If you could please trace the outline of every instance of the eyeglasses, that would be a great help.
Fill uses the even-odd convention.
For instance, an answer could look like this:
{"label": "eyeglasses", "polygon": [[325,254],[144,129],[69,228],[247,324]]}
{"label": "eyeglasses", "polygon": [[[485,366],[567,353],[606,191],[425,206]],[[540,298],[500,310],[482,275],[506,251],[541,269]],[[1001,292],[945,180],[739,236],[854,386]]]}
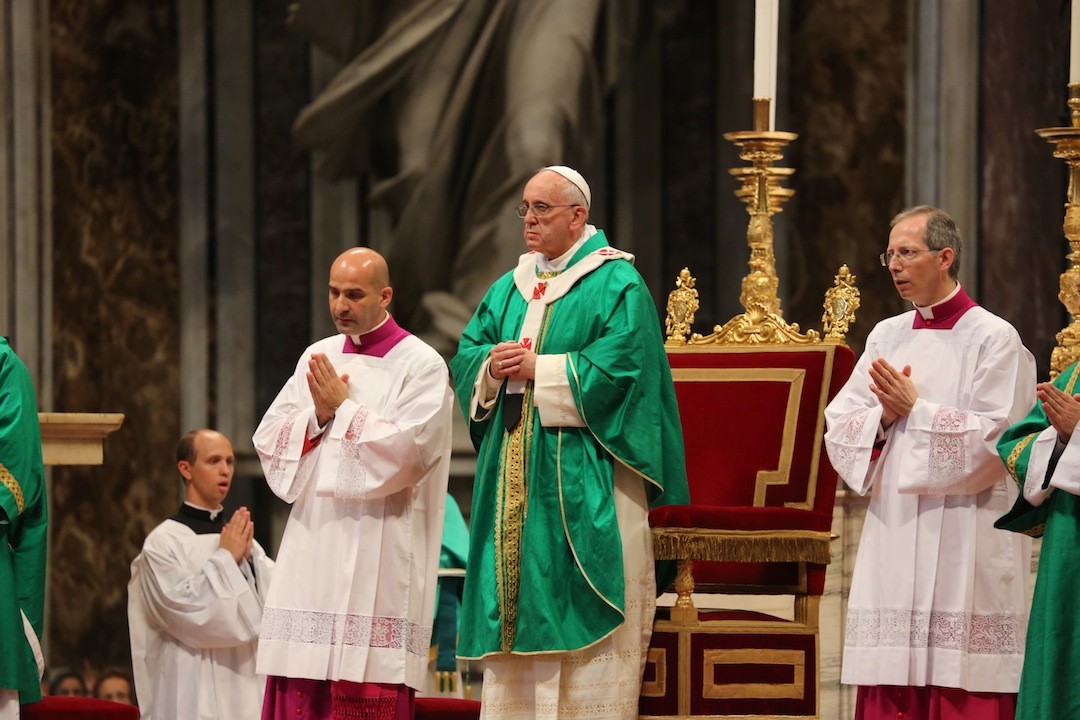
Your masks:
{"label": "eyeglasses", "polygon": [[552,210],[558,208],[579,207],[579,204],[557,205],[549,205],[542,203],[535,203],[531,206],[527,203],[523,202],[514,208],[519,218],[524,219],[530,210],[530,208],[536,218],[544,218],[550,214]]}
{"label": "eyeglasses", "polygon": [[878,257],[882,267],[888,267],[894,258],[898,259],[901,265],[905,265],[913,261],[919,254],[927,252],[934,253],[938,253],[940,249],[905,249],[907,248],[896,251],[888,251],[881,253]]}

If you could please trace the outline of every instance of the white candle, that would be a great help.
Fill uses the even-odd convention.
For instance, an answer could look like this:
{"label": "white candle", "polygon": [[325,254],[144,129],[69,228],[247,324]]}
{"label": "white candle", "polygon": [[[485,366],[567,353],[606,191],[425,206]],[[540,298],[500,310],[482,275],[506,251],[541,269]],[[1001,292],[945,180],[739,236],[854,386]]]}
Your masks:
{"label": "white candle", "polygon": [[1069,82],[1074,83],[1080,82],[1080,0],[1072,0],[1071,9],[1070,63]]}
{"label": "white candle", "polygon": [[[776,103],[775,97],[777,66],[777,51],[779,0],[756,0],[755,12],[754,77],[753,98],[771,98],[769,130],[774,128],[775,109]],[[1073,0],[1074,4],[1080,3],[1080,0]]]}

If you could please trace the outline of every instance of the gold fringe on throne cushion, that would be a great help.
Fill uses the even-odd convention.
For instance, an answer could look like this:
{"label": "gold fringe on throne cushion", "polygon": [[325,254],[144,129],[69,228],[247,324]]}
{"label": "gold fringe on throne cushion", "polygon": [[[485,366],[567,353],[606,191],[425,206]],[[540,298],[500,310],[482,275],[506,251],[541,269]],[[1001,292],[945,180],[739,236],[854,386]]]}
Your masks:
{"label": "gold fringe on throne cushion", "polygon": [[724,562],[805,562],[817,564],[827,564],[831,561],[830,534],[826,532],[800,531],[731,531],[719,533],[711,533],[698,530],[663,529],[654,528],[654,548],[657,560],[689,559]]}

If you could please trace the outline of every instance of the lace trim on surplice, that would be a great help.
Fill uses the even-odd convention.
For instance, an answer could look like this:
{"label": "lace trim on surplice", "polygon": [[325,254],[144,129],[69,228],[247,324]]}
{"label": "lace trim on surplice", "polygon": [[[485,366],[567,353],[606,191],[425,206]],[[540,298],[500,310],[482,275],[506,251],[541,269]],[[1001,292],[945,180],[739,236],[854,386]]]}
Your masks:
{"label": "lace trim on surplice", "polygon": [[287,466],[286,457],[292,430],[297,418],[302,410],[295,410],[286,416],[277,435],[270,465],[266,473],[267,484],[279,495],[286,484],[286,472]]}
{"label": "lace trim on surplice", "polygon": [[840,477],[851,479],[853,468],[860,452],[864,452],[865,448],[859,447],[859,442],[862,435],[867,418],[870,412],[870,408],[864,408],[852,414],[843,425],[836,439],[829,443],[833,450],[829,455],[829,458]]}
{"label": "lace trim on surplice", "polygon": [[932,492],[952,487],[965,475],[967,450],[966,445],[967,413],[958,409],[945,406],[940,406],[934,415],[931,426],[928,472],[928,489]]}
{"label": "lace trim on surplice", "polygon": [[342,500],[353,501],[364,500],[368,470],[363,458],[360,441],[369,413],[368,408],[360,407],[354,415],[341,441],[341,454],[335,486],[335,497]]}
{"label": "lace trim on surplice", "polygon": [[904,608],[860,608],[848,610],[845,643],[848,647],[887,647],[955,650],[977,655],[1005,655],[1018,654],[1024,651],[1026,624],[1025,615],[1002,613],[982,615],[958,611],[920,611]]}
{"label": "lace trim on surplice", "polygon": [[403,649],[411,654],[427,658],[432,634],[432,625],[417,625],[404,618],[283,609],[268,607],[263,611],[261,639],[265,641],[281,641],[295,644],[364,647],[380,649]]}

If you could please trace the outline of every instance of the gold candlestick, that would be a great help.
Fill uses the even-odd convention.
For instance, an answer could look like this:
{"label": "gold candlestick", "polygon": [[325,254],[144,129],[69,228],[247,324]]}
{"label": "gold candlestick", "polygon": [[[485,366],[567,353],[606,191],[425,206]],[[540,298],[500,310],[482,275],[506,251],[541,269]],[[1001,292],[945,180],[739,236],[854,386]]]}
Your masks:
{"label": "gold candlestick", "polygon": [[770,100],[766,98],[754,98],[754,130],[725,133],[724,137],[740,148],[740,159],[750,163],[750,167],[734,168],[729,171],[741,184],[734,194],[746,204],[749,216],[747,239],[750,249],[749,272],[742,282],[740,301],[746,311],[715,331],[713,340],[717,342],[758,343],[793,342],[801,343],[818,341],[818,334],[812,330],[805,334],[801,333],[797,324],[789,324],[784,321],[778,292],[779,282],[775,267],[773,215],[780,212],[781,204],[794,195],[794,191],[780,184],[794,173],[794,169],[774,166],[782,159],[784,148],[797,138],[797,133],[767,130]]}
{"label": "gold candlestick", "polygon": [[1070,109],[1071,126],[1036,129],[1037,134],[1055,145],[1053,156],[1065,160],[1069,167],[1069,180],[1063,227],[1064,234],[1069,242],[1070,249],[1066,256],[1071,266],[1060,276],[1058,298],[1069,312],[1071,323],[1055,336],[1059,344],[1051,353],[1051,378],[1055,377],[1080,357],[1080,298],[1077,291],[1077,282],[1080,277],[1080,83],[1070,83],[1068,105]]}
{"label": "gold candlestick", "polygon": [[[746,203],[749,218],[747,240],[750,249],[749,272],[742,282],[740,301],[746,311],[721,326],[714,326],[712,334],[705,336],[690,331],[699,305],[695,281],[688,268],[681,270],[676,289],[668,296],[667,346],[700,345],[814,344],[821,341],[818,331],[801,332],[798,325],[784,321],[778,290],[772,216],[780,211],[781,204],[794,195],[794,190],[780,186],[782,181],[794,174],[794,168],[774,167],[783,155],[783,149],[798,137],[795,133],[768,130],[769,98],[753,98],[754,130],[727,133],[723,136],[740,148],[740,158],[750,163],[750,167],[733,168],[729,171],[741,184],[734,194]],[[843,266],[835,279],[835,285],[826,295],[824,322],[827,342],[842,344],[859,302],[859,292],[847,267]]]}

